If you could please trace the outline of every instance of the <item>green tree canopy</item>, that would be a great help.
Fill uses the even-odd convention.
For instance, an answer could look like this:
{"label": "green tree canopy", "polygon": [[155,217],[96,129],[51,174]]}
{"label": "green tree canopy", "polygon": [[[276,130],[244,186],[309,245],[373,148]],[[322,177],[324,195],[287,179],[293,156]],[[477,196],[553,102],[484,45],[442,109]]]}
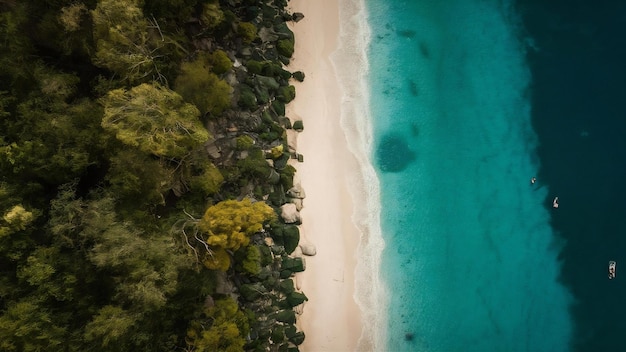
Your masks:
{"label": "green tree canopy", "polygon": [[[200,55],[196,60],[189,62],[184,62],[181,66],[181,72],[175,82],[175,90],[184,97],[186,101],[193,103],[202,113],[209,113],[215,115],[221,114],[224,110],[230,106],[232,88],[225,81],[220,79],[215,73],[209,71],[209,66],[206,58]],[[218,53],[215,57],[211,57],[222,70],[226,65]]]}
{"label": "green tree canopy", "polygon": [[17,302],[10,302],[7,308],[0,317],[0,349],[3,351],[13,351],[20,352],[32,351],[61,350],[65,335],[65,329],[58,326],[55,322],[54,315],[50,310],[42,307],[39,300],[33,297],[26,297]]}
{"label": "green tree canopy", "polygon": [[198,109],[194,106],[184,102],[182,97],[176,93],[158,84],[148,84],[144,83],[129,90],[117,89],[109,92],[102,100],[104,107],[104,117],[102,121],[102,127],[115,134],[116,138],[125,144],[137,148],[146,153],[157,156],[180,159],[187,155],[191,150],[201,145],[208,140],[209,134],[198,118],[199,114]]}
{"label": "green tree canopy", "polygon": [[200,352],[218,351],[231,352],[243,351],[245,341],[244,337],[249,333],[249,324],[248,319],[244,313],[240,310],[236,302],[230,298],[224,298],[216,301],[214,306],[205,310],[206,318],[202,320],[196,320],[191,323],[187,333],[189,346],[195,351]]}
{"label": "green tree canopy", "polygon": [[162,45],[157,33],[152,33],[148,30],[151,25],[148,20],[144,17],[139,0],[100,0],[95,9],[91,11],[93,22],[93,35],[96,46],[96,52],[93,60],[95,65],[105,68],[133,83],[144,81],[148,79],[161,79],[161,74],[159,70],[159,50]]}

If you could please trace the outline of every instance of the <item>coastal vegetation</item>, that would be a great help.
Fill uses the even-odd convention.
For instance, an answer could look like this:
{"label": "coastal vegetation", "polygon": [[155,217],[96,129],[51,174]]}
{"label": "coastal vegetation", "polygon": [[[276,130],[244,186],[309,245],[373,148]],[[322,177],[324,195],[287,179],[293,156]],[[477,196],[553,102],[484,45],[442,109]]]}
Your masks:
{"label": "coastal vegetation", "polygon": [[286,136],[292,122],[285,115],[285,105],[296,97],[292,79],[303,81],[304,73],[285,70],[294,49],[294,38],[286,23],[300,17],[286,11],[287,0],[64,0],[0,1],[0,261],[0,351],[296,351],[306,335],[295,327],[297,307],[308,299],[292,281],[294,273],[305,270],[305,259],[296,253],[300,236],[296,222],[283,215],[285,205],[301,204],[303,193],[294,182],[295,168],[287,163],[303,157],[290,147]]}

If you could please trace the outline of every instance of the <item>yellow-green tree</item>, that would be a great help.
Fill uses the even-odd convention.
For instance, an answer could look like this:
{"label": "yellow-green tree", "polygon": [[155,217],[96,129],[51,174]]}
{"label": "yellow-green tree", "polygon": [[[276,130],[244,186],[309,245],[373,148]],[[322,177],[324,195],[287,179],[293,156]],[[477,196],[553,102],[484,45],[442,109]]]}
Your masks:
{"label": "yellow-green tree", "polygon": [[153,155],[174,158],[181,158],[185,156],[193,149],[201,145],[208,140],[209,135],[199,119],[199,110],[191,104],[185,103],[180,95],[158,84],[148,84],[144,83],[129,90],[121,89],[111,90],[102,100],[104,107],[103,128],[115,134],[116,138],[126,145],[136,147],[145,152]]}
{"label": "yellow-green tree", "polygon": [[115,73],[131,82],[139,82],[146,79],[161,79],[157,60],[160,55],[158,51],[161,39],[150,35],[148,30],[151,25],[144,16],[138,0],[101,0],[92,12],[93,28],[93,35],[96,47],[94,63]]}
{"label": "yellow-green tree", "polygon": [[249,237],[255,233],[262,231],[264,223],[275,218],[275,211],[264,202],[253,202],[247,198],[240,201],[234,200],[223,201],[207,209],[204,215],[198,224],[199,230],[207,235],[207,244],[213,246],[231,250],[236,250],[243,246],[249,245]]}

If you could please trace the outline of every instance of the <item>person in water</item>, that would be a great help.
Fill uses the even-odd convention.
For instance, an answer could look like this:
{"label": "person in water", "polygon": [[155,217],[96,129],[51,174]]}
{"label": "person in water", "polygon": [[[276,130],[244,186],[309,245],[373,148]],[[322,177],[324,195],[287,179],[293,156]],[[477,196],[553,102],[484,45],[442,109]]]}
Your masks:
{"label": "person in water", "polygon": [[534,185],[536,181],[536,177],[532,177],[530,181],[532,182],[530,183]]}
{"label": "person in water", "polygon": [[555,197],[553,201],[553,208],[558,208],[559,206],[558,201],[558,197]]}

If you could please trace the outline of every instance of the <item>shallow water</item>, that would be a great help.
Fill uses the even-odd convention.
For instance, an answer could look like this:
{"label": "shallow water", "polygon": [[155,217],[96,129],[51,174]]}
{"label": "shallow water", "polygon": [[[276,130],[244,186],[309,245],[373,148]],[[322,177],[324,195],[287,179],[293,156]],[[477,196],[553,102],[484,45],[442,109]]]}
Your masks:
{"label": "shallow water", "polygon": [[523,31],[521,19],[512,5],[498,1],[464,0],[433,2],[366,0],[370,33],[367,55],[371,136],[369,152],[380,183],[380,226],[385,245],[380,266],[381,280],[389,293],[381,319],[386,321],[384,350],[394,351],[568,351],[572,332],[572,320],[569,310],[573,300],[567,288],[560,283],[561,269],[558,256],[565,243],[552,226],[553,209],[546,205],[554,191],[542,178],[534,186],[529,183],[531,176],[541,175],[541,164],[537,152],[538,140],[532,121],[533,95],[529,93],[534,80],[525,55],[528,33]]}

